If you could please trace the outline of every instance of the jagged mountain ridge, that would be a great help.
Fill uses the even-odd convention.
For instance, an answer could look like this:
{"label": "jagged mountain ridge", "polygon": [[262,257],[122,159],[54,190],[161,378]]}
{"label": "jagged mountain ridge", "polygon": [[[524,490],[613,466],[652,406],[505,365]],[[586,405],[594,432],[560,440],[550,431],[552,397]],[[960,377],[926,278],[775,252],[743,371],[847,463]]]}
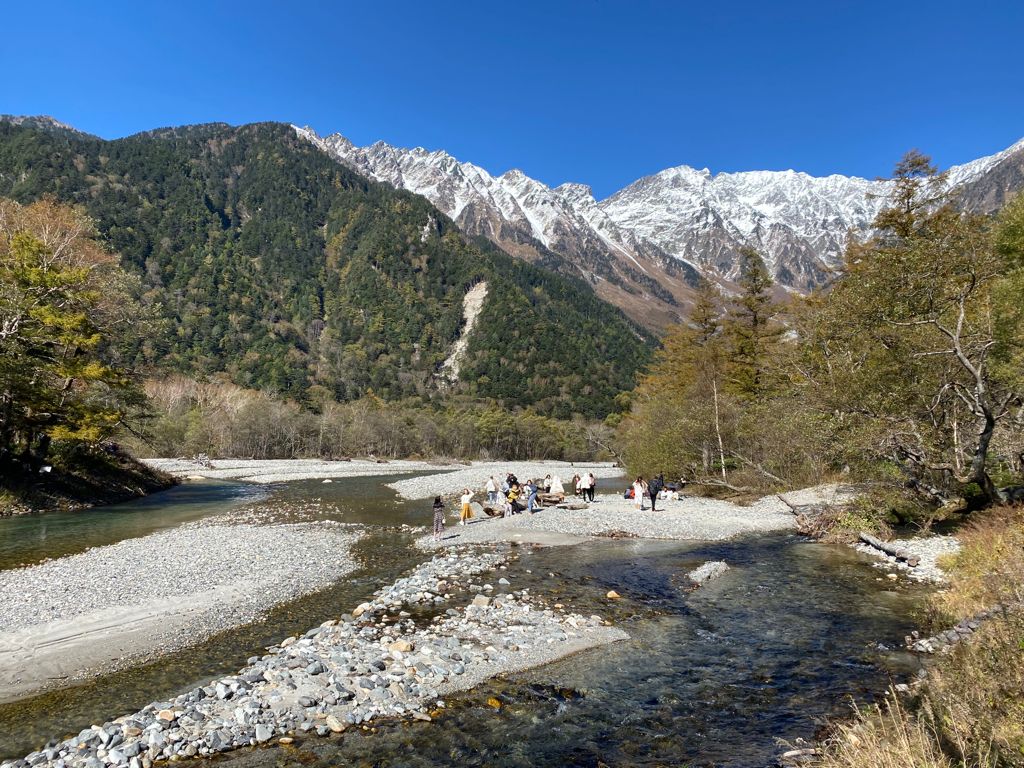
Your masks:
{"label": "jagged mountain ridge", "polygon": [[[617,304],[635,319],[656,328],[680,316],[701,274],[726,285],[734,275],[740,248],[753,245],[762,255],[779,285],[802,294],[826,283],[840,262],[850,233],[865,237],[888,192],[888,183],[838,175],[815,177],[795,171],[758,171],[716,174],[682,165],[642,178],[604,200],[597,201],[588,186],[572,183],[551,188],[515,169],[496,177],[473,163],[462,162],[443,151],[397,148],[382,142],[360,148],[339,134],[321,138],[308,127],[295,130],[343,163],[369,177],[425,196],[468,232],[487,237],[512,254],[585,276],[602,296]],[[1003,152],[949,169],[949,184],[960,192],[965,207],[988,212],[999,207],[1009,194],[1024,187],[1024,139]]]}

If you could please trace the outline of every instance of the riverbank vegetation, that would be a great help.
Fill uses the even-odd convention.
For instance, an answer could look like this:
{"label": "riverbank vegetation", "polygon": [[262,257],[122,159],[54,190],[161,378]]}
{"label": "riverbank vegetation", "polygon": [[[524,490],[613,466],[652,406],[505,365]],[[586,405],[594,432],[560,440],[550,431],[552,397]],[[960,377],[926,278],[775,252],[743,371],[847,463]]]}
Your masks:
{"label": "riverbank vegetation", "polygon": [[90,220],[72,209],[44,201],[25,206],[0,199],[0,513],[18,507],[74,506],[129,497],[168,485],[170,481],[102,443],[124,427],[126,416],[141,405],[143,395],[130,371],[119,362],[120,343],[138,327],[144,315],[133,301],[131,279],[118,267],[117,260],[97,243]]}
{"label": "riverbank vegetation", "polygon": [[371,396],[346,404],[327,399],[311,409],[265,392],[245,389],[224,380],[199,381],[181,375],[148,380],[145,389],[151,410],[141,432],[124,440],[139,456],[181,456],[240,457],[260,459],[375,457],[384,458],[450,457],[460,459],[502,458],[512,460],[545,459],[578,460],[610,458],[606,446],[611,444],[611,430],[600,422],[558,420],[525,410],[507,410],[492,404],[453,397],[435,406],[416,401],[390,402]]}
{"label": "riverbank vegetation", "polygon": [[968,641],[959,644],[929,667],[925,678],[914,685],[906,696],[892,693],[883,704],[860,708],[852,722],[839,726],[825,746],[821,765],[825,768],[1019,768],[1024,765],[1024,614],[1021,607],[1024,596],[1024,512],[1018,508],[999,507],[978,514],[959,533],[963,548],[948,565],[950,585],[929,598],[933,629],[942,629],[996,605],[1005,608],[984,622]]}
{"label": "riverbank vegetation", "polygon": [[706,285],[689,323],[671,331],[651,368],[632,395],[632,408],[620,431],[630,472],[675,474],[710,488],[765,491],[841,478],[865,483],[873,492],[854,524],[919,521],[986,507],[1004,496],[1000,489],[1020,481],[1024,443],[1024,307],[1019,300],[1024,284],[1024,198],[1013,201],[995,218],[964,214],[945,193],[945,182],[925,158],[912,152],[896,167],[889,206],[877,217],[873,238],[849,246],[844,267],[828,293],[777,303],[758,254],[747,252],[737,282],[739,293],[726,299]]}

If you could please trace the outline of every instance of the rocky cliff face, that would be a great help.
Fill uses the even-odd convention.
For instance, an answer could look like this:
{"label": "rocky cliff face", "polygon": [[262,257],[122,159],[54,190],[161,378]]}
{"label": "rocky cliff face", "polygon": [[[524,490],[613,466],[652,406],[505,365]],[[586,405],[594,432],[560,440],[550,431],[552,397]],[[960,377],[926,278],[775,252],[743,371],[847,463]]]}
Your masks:
{"label": "rocky cliff face", "polygon": [[[346,165],[371,178],[424,195],[469,233],[489,238],[510,253],[591,282],[598,293],[650,327],[657,328],[681,317],[701,275],[726,285],[735,277],[739,250],[748,245],[760,251],[779,286],[802,294],[827,283],[840,263],[849,237],[865,237],[888,194],[888,183],[838,175],[821,178],[793,171],[717,174],[680,165],[643,178],[599,202],[585,184],[565,184],[553,189],[515,169],[496,177],[474,164],[460,161],[445,152],[396,148],[381,142],[360,148],[338,134],[321,139],[310,129],[295,130]],[[1024,188],[1024,144],[1023,140],[1002,152],[949,170],[949,183],[967,209],[988,212],[998,209],[1012,193]]]}

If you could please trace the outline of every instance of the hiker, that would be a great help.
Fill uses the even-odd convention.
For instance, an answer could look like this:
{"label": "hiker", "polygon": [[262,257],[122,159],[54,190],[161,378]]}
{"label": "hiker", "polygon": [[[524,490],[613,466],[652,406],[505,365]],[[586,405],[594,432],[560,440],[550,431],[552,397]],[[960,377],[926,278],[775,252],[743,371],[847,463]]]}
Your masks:
{"label": "hiker", "polygon": [[584,501],[590,500],[591,487],[591,475],[588,473],[580,477],[578,484],[579,493],[582,495]]}
{"label": "hiker", "polygon": [[592,503],[595,501],[596,477],[592,472],[587,472],[587,482],[585,500],[589,494],[589,502]]}
{"label": "hiker", "polygon": [[656,503],[658,496],[664,485],[663,473],[661,474],[651,480],[648,488],[648,492],[651,500],[652,508],[651,506],[652,511],[656,511]]}
{"label": "hiker", "polygon": [[574,489],[574,495],[579,496],[583,495],[583,485],[582,487],[583,478],[579,474],[575,474],[572,479],[571,483]]}
{"label": "hiker", "polygon": [[514,483],[506,495],[507,500],[511,508],[511,513],[516,514],[522,512],[525,508],[520,499],[522,494],[522,490],[518,483]]}
{"label": "hiker", "polygon": [[497,501],[498,485],[494,477],[495,476],[490,476],[485,485],[485,490],[487,494],[487,500],[490,505],[494,505]]}
{"label": "hiker", "polygon": [[542,482],[541,487],[545,493],[550,493],[551,485],[551,475],[547,474]]}
{"label": "hiker", "polygon": [[536,480],[531,479],[527,481],[525,488],[527,495],[527,509],[531,515],[534,514],[537,503],[537,498],[539,489]]}
{"label": "hiker", "polygon": [[471,491],[467,488],[465,488],[461,497],[460,521],[460,525],[465,525],[466,521],[473,518],[473,512],[471,506],[473,495]]}
{"label": "hiker", "polygon": [[506,475],[506,483],[509,489],[514,486],[519,484],[517,477],[511,472]]}
{"label": "hiker", "polygon": [[439,541],[444,531],[444,525],[445,507],[441,496],[436,496],[433,503],[433,541]]}
{"label": "hiker", "polygon": [[642,476],[637,476],[637,477],[632,486],[633,496],[635,506],[638,511],[643,511],[643,501],[646,494],[647,485]]}

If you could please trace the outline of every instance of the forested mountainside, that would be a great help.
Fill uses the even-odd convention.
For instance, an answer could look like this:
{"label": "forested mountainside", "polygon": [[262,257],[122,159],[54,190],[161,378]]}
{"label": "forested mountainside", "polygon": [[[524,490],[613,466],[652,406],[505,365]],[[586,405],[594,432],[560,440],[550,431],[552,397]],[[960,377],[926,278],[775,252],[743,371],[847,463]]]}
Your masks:
{"label": "forested mountainside", "polygon": [[[350,400],[372,393],[382,398],[437,397],[450,390],[512,406],[529,406],[546,415],[601,417],[615,409],[614,396],[632,387],[636,370],[650,358],[651,339],[584,285],[514,259],[489,243],[471,241],[425,198],[366,179],[332,159],[284,125],[267,123],[233,127],[217,124],[162,129],[108,142],[42,118],[0,121],[0,195],[25,203],[47,196],[85,208],[108,246],[139,279],[141,300],[155,316],[154,332],[125,352],[135,364],[205,374],[224,371],[241,386],[266,389],[306,402],[328,398]],[[456,382],[447,388],[439,371],[463,328],[463,296],[479,282],[487,282],[486,297],[468,342]]]}

